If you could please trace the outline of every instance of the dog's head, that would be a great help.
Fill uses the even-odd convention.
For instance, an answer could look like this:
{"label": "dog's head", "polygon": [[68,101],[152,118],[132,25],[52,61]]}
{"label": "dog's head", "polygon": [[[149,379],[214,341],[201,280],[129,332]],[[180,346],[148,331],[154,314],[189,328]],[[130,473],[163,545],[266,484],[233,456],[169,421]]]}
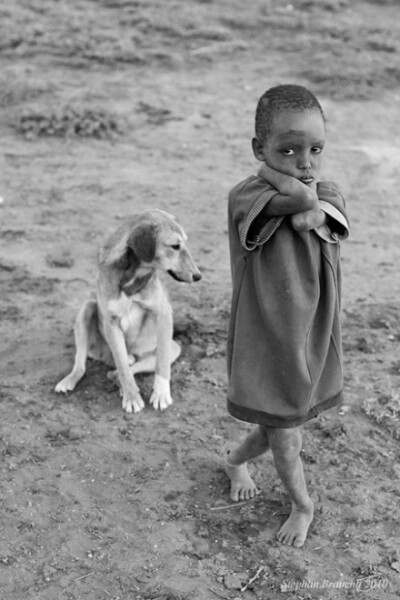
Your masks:
{"label": "dog's head", "polygon": [[130,218],[112,235],[100,251],[100,262],[107,266],[113,266],[126,270],[135,270],[140,267],[154,270],[158,269],[168,273],[177,281],[192,283],[201,279],[201,274],[194,262],[187,247],[187,235],[174,216],[162,210],[152,209]]}

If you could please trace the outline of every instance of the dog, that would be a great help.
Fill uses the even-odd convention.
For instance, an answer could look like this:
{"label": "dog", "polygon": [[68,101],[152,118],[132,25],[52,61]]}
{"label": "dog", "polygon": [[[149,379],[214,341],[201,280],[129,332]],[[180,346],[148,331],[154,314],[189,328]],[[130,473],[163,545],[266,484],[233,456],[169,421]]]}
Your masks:
{"label": "dog", "polygon": [[180,355],[181,348],[173,339],[173,323],[172,308],[159,272],[165,272],[180,282],[192,283],[201,280],[201,273],[192,258],[187,246],[187,235],[174,216],[160,209],[151,209],[128,218],[105,242],[98,252],[97,298],[84,303],[77,316],[74,330],[76,353],[72,371],[56,385],[55,392],[62,393],[72,391],[85,373],[87,356],[99,360],[116,369],[108,374],[109,378],[119,383],[123,409],[128,413],[137,413],[145,407],[134,376],[139,373],[155,372],[153,389],[150,402],[155,409],[163,410],[172,404],[170,389],[170,377],[171,365]]}

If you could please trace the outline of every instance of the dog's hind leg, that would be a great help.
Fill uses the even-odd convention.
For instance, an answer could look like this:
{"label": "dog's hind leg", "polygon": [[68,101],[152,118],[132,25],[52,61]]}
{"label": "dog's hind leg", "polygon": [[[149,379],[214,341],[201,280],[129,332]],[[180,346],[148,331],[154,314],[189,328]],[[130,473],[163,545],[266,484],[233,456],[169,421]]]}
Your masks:
{"label": "dog's hind leg", "polygon": [[86,362],[89,352],[89,347],[91,340],[91,331],[94,325],[97,330],[97,303],[93,300],[89,300],[83,304],[78,314],[76,319],[74,331],[76,350],[74,365],[71,373],[61,380],[55,387],[55,391],[59,393],[64,393],[73,390],[85,373],[86,369]]}

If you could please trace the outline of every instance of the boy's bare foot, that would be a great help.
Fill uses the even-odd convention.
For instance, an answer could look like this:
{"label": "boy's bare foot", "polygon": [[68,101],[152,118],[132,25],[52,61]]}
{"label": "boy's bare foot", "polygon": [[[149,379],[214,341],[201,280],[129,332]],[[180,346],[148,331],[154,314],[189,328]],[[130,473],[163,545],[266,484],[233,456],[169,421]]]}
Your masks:
{"label": "boy's bare foot", "polygon": [[241,465],[233,465],[226,461],[225,466],[225,471],[230,480],[231,484],[230,498],[234,501],[240,501],[252,499],[260,492],[248,473],[247,467],[245,463]]}
{"label": "boy's bare foot", "polygon": [[310,506],[302,510],[293,508],[289,517],[277,534],[277,538],[281,543],[299,548],[303,546],[306,539],[309,527],[313,519],[313,504],[310,499]]}

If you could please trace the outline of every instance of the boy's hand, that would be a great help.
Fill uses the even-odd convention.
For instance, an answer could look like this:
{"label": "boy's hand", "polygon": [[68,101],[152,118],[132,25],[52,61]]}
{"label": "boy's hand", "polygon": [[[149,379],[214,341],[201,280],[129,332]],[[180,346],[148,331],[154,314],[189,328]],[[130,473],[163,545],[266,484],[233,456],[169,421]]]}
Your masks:
{"label": "boy's hand", "polygon": [[303,212],[291,215],[290,217],[292,226],[296,231],[309,231],[318,228],[326,222],[326,214],[317,206],[310,210]]}

